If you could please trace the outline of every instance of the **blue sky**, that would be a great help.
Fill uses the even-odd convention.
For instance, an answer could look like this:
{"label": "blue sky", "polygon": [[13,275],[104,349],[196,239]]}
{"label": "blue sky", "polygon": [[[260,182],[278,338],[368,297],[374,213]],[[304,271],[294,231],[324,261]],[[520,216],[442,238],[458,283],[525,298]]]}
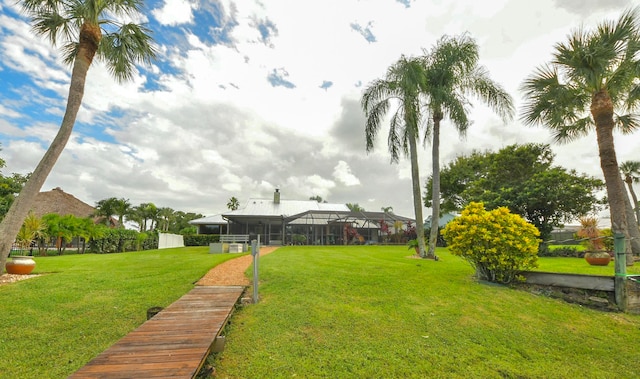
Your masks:
{"label": "blue sky", "polygon": [[[534,69],[549,60],[554,45],[580,26],[591,27],[605,18],[616,18],[623,10],[640,2],[625,0],[497,0],[489,2],[466,0],[451,2],[431,0],[221,1],[149,1],[141,21],[148,23],[161,54],[151,67],[140,67],[132,82],[118,85],[98,62],[91,65],[84,98],[72,138],[42,190],[58,187],[90,204],[111,196],[128,198],[134,204],[153,202],[159,206],[211,215],[225,211],[228,199],[235,195],[243,204],[251,197],[268,197],[279,187],[284,199],[305,199],[318,195],[334,203],[356,203],[373,212],[390,205],[398,215],[413,216],[408,160],[391,165],[384,131],[373,153],[365,153],[364,118],[359,103],[362,91],[402,55],[417,55],[429,48],[444,34],[455,35],[467,32],[479,42],[481,62],[515,99],[518,110],[523,101],[517,88]],[[0,0],[0,154],[8,163],[2,173],[33,171],[59,126],[67,97],[70,69],[61,63],[58,51],[32,33],[13,0]],[[441,165],[475,149],[497,149],[513,143],[552,142],[547,130],[523,126],[517,119],[506,124],[478,103],[474,106],[467,138],[462,140],[445,124],[442,136]],[[553,146],[557,164],[601,177],[594,134],[567,145]],[[640,160],[636,135],[616,138],[619,160]],[[430,175],[430,144],[419,152],[422,180]]]}

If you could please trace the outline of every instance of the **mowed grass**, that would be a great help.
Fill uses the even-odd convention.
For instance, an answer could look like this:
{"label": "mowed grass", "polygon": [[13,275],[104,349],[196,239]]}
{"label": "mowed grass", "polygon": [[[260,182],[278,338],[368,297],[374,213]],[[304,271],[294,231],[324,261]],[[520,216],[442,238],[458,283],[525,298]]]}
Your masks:
{"label": "mowed grass", "polygon": [[[481,284],[472,279],[473,271],[466,262],[440,249],[438,262],[407,258],[411,253],[404,247],[365,246],[361,247],[284,247],[260,259],[260,302],[245,308],[235,314],[227,331],[225,352],[209,359],[216,367],[219,378],[581,378],[640,378],[640,356],[636,347],[640,337],[640,316],[620,313],[605,313],[503,286]],[[587,265],[584,260],[573,259],[573,265]]]}
{"label": "mowed grass", "polygon": [[167,306],[189,291],[194,283],[210,269],[221,262],[239,256],[235,254],[208,254],[208,247],[192,247],[117,254],[96,255],[92,254],[42,258],[36,257],[37,266],[34,272],[42,276],[7,285],[0,286],[0,378],[65,378],[146,320],[146,309],[155,306]]}

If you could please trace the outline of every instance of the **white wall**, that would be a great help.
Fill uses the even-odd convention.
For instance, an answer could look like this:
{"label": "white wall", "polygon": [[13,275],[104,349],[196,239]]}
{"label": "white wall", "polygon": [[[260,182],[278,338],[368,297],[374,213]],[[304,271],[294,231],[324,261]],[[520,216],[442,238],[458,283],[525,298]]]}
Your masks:
{"label": "white wall", "polygon": [[167,233],[159,233],[159,238],[158,249],[168,248],[179,247],[184,247],[184,240],[182,235],[171,234]]}

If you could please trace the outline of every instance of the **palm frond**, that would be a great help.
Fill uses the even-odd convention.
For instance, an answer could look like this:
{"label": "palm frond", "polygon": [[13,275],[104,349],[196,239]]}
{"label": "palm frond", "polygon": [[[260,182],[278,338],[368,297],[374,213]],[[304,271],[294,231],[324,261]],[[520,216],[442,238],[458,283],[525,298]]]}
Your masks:
{"label": "palm frond", "polygon": [[595,125],[591,117],[589,116],[579,119],[572,123],[568,123],[560,125],[556,125],[554,128],[550,128],[555,142],[561,144],[570,142],[587,135],[591,129],[595,127]]}
{"label": "palm frond", "polygon": [[623,134],[629,134],[635,132],[640,126],[640,117],[638,114],[634,114],[630,113],[631,114],[619,115],[614,115],[614,123],[616,129]]}
{"label": "palm frond", "polygon": [[142,63],[149,64],[156,56],[156,49],[152,42],[151,31],[143,25],[129,23],[121,26],[121,28],[116,32],[104,34],[98,50],[98,57],[105,62],[110,73],[120,82],[131,80],[135,71],[136,63]]}
{"label": "palm frond", "polygon": [[365,132],[366,140],[366,148],[367,152],[372,150],[374,145],[374,141],[380,128],[380,125],[384,116],[387,112],[389,108],[389,100],[381,101],[377,103],[371,108],[366,112]]}
{"label": "palm frond", "polygon": [[464,83],[464,88],[470,93],[478,97],[503,119],[505,122],[512,119],[515,113],[512,97],[506,91],[503,87],[489,77],[488,71],[483,66],[479,66],[468,75],[467,83]]}

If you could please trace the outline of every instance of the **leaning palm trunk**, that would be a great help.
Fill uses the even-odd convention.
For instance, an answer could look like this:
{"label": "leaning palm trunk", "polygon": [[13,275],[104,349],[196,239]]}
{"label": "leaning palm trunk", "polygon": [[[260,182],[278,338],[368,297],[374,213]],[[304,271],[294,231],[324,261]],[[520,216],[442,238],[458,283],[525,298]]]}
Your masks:
{"label": "leaning palm trunk", "polygon": [[[626,241],[630,241],[628,230],[624,198],[625,194],[625,189],[621,178],[614,145],[613,132],[614,123],[613,118],[613,104],[609,95],[605,90],[601,90],[593,95],[591,106],[591,113],[596,126],[596,133],[601,167],[605,179],[607,194],[609,201],[610,214],[611,220],[611,227],[613,232],[624,234]],[[627,257],[627,265],[633,265],[633,256],[630,261]]]}
{"label": "leaning palm trunk", "polygon": [[439,140],[440,122],[441,118],[436,115],[434,118],[433,132],[432,151],[432,208],[431,227],[429,241],[428,257],[433,258],[435,257],[435,251],[438,237],[440,212],[440,177],[439,154]]}
{"label": "leaning palm trunk", "polygon": [[414,209],[416,220],[416,237],[418,241],[419,251],[419,255],[424,258],[425,256],[424,225],[422,209],[422,200],[420,188],[419,169],[417,155],[417,144],[415,138],[409,138],[410,153],[412,180],[412,184],[414,205]]}
{"label": "leaning palm trunk", "polygon": [[80,42],[77,55],[74,61],[66,109],[59,131],[47,151],[11,206],[7,214],[0,224],[0,273],[4,271],[5,264],[15,237],[19,231],[23,222],[32,206],[34,200],[65,147],[71,135],[75,122],[76,117],[82,101],[87,73],[100,41],[100,27],[83,24],[80,34]]}
{"label": "leaning palm trunk", "polygon": [[[630,194],[631,194],[633,202],[632,205],[632,211],[633,209],[635,213],[634,215],[635,219],[634,221],[636,225],[640,226],[640,208],[638,205],[638,199],[636,194],[633,188],[633,182],[631,178],[628,179],[630,180],[625,180],[626,183]],[[631,223],[628,219],[629,226],[631,229]]]}
{"label": "leaning palm trunk", "polygon": [[625,213],[627,221],[628,231],[630,238],[630,244],[625,244],[626,260],[627,265],[634,265],[634,260],[633,256],[640,256],[640,230],[635,222],[635,215],[631,203],[625,193],[624,199],[625,205]]}

